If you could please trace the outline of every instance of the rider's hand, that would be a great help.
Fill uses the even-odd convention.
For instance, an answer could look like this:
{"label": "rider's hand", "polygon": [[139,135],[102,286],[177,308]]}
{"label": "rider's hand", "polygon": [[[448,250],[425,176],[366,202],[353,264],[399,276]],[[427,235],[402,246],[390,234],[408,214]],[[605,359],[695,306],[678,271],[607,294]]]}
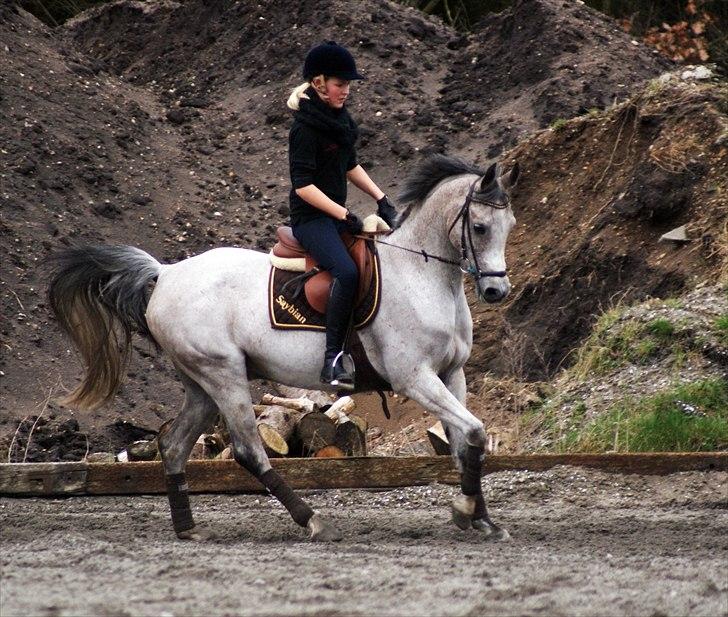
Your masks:
{"label": "rider's hand", "polygon": [[377,201],[377,215],[388,224],[390,228],[395,229],[397,220],[397,211],[389,201],[386,195]]}
{"label": "rider's hand", "polygon": [[362,233],[363,229],[363,224],[360,218],[356,215],[350,212],[346,216],[346,223],[347,231],[353,235],[358,235]]}

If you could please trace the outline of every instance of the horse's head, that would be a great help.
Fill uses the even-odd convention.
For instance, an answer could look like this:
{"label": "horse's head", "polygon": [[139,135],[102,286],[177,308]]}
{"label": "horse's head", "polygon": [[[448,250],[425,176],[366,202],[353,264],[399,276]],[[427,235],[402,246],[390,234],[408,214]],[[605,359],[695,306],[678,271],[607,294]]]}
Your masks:
{"label": "horse's head", "polygon": [[456,213],[449,231],[450,240],[463,257],[462,269],[475,277],[478,297],[490,303],[499,302],[509,294],[511,287],[506,271],[505,251],[507,238],[515,223],[515,219],[510,204],[510,192],[517,182],[519,174],[519,167],[517,162],[508,173],[503,174],[500,164],[493,163],[483,176],[471,185],[467,198]]}

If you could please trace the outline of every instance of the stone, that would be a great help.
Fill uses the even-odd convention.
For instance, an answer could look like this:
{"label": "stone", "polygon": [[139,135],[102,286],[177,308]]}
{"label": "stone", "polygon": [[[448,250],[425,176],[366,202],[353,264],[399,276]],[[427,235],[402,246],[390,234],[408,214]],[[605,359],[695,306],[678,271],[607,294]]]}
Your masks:
{"label": "stone", "polygon": [[690,241],[687,235],[686,230],[686,225],[682,225],[664,234],[660,237],[659,241],[669,241],[677,243],[685,243]]}

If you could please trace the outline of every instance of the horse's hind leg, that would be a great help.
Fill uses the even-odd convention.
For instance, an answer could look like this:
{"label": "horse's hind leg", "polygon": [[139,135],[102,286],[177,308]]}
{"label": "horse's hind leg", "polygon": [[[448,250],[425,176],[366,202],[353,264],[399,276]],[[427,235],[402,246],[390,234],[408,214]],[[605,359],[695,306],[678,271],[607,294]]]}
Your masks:
{"label": "horse's hind leg", "polygon": [[215,401],[225,421],[231,437],[234,456],[237,462],[260,481],[263,486],[284,505],[295,522],[310,531],[312,540],[325,541],[337,541],[341,539],[341,534],[334,526],[312,510],[290,487],[285,481],[271,466],[262,444],[257,428],[251,399],[247,383],[244,358],[239,358],[234,361],[230,360],[226,368],[217,367],[205,371],[205,375],[200,375],[200,382]]}
{"label": "horse's hind leg", "polygon": [[190,506],[185,471],[187,461],[195,443],[204,430],[213,423],[217,413],[217,406],[201,387],[180,370],[177,370],[185,388],[185,402],[180,413],[167,429],[161,429],[159,437],[159,446],[165,472],[167,490],[174,530],[179,538],[197,540],[205,539],[207,535],[196,529]]}

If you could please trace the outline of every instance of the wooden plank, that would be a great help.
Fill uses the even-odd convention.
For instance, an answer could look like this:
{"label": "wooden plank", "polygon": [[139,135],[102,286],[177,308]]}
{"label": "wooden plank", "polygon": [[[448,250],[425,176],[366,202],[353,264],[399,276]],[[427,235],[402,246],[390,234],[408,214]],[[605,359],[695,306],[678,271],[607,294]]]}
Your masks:
{"label": "wooden plank", "polygon": [[728,452],[682,452],[678,453],[648,453],[568,454],[507,455],[486,457],[485,473],[514,470],[543,471],[558,465],[565,465],[592,468],[607,472],[649,475],[666,475],[672,473],[688,471],[704,471],[713,470],[728,471]]}
{"label": "wooden plank", "polygon": [[[367,488],[392,488],[435,483],[459,483],[459,477],[450,457],[413,457],[368,457],[284,459],[271,459],[271,464],[294,489]],[[90,467],[86,488],[87,494],[118,494],[165,493],[163,470],[159,462],[126,464],[95,464]],[[186,473],[191,492],[228,493],[241,493],[260,492],[264,490],[260,483],[233,460],[196,460],[188,462]]]}
{"label": "wooden plank", "polygon": [[0,495],[15,495],[22,496],[26,495],[45,496],[77,495],[85,494],[86,488],[88,464],[83,462],[73,462],[71,463],[52,463],[0,464]]}
{"label": "wooden plank", "polygon": [[[165,492],[163,470],[160,462],[136,462],[98,464],[64,463],[0,464],[0,495],[35,495],[39,496],[68,495],[160,494]],[[459,476],[449,456],[413,457],[352,457],[336,459],[272,459],[271,464],[295,489],[366,488],[391,488],[439,483],[459,484]],[[709,453],[580,454],[506,455],[486,457],[484,473],[521,470],[542,471],[561,465],[588,467],[610,472],[662,475],[682,471],[728,470],[728,452]],[[194,460],[187,463],[187,475],[191,491],[201,493],[241,493],[262,492],[262,486],[233,460]]]}

